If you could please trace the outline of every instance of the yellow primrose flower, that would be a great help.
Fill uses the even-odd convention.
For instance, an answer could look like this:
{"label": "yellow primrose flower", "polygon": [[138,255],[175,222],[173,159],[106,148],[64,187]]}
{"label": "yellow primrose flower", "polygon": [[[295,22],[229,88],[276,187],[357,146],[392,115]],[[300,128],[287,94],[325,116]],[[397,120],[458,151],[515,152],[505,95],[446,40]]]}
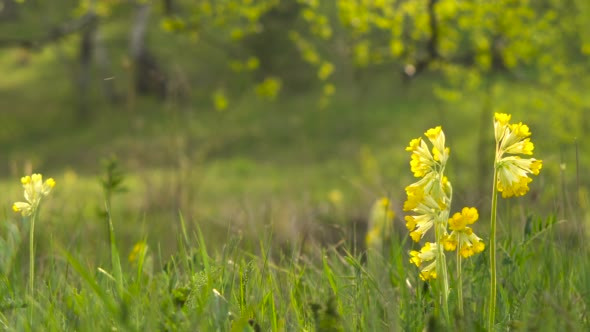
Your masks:
{"label": "yellow primrose flower", "polygon": [[133,248],[129,255],[128,259],[130,263],[134,263],[137,262],[140,257],[144,256],[147,252],[148,248],[147,244],[143,241],[139,241],[141,242],[136,243]]}
{"label": "yellow primrose flower", "polygon": [[391,202],[388,198],[384,197],[377,200],[372,206],[368,224],[368,231],[365,240],[368,247],[376,248],[382,246],[382,240],[390,236],[392,226],[395,215],[394,210],[393,212]]}
{"label": "yellow primrose flower", "polygon": [[435,220],[440,218],[440,216],[444,211],[444,207],[438,202],[436,202],[432,196],[424,196],[422,200],[411,210],[418,215],[411,215],[405,216],[406,226],[410,232],[411,237],[416,243],[424,236],[427,231],[431,229],[434,224]]}
{"label": "yellow primrose flower", "polygon": [[507,128],[508,128],[508,124],[511,118],[511,115],[503,113],[495,113],[494,120],[494,124],[495,138],[496,142],[499,142],[503,137]]}
{"label": "yellow primrose flower", "polygon": [[534,145],[528,137],[532,135],[529,128],[526,124],[519,123],[513,124],[509,123],[511,116],[507,114],[500,113],[496,113],[494,119],[494,123],[496,142],[496,159],[495,164],[497,175],[497,179],[496,186],[498,191],[502,193],[503,198],[525,195],[529,190],[528,184],[533,180],[527,176],[530,174],[538,175],[542,166],[542,161],[534,158],[523,158],[517,155],[533,155]]}
{"label": "yellow primrose flower", "polygon": [[472,207],[466,207],[461,210],[463,211],[454,214],[449,220],[449,227],[452,231],[450,235],[443,236],[443,245],[446,251],[453,251],[459,248],[459,252],[463,258],[467,258],[477,253],[481,252],[485,249],[485,245],[482,240],[478,236],[474,234],[471,228],[467,226],[478,220],[479,216],[477,209]]}
{"label": "yellow primrose flower", "polygon": [[341,191],[337,189],[334,189],[329,192],[328,197],[329,201],[334,205],[337,206],[341,204],[343,197],[343,196]]}
{"label": "yellow primrose flower", "polygon": [[52,190],[55,187],[56,183],[52,177],[43,182],[42,174],[33,174],[30,176],[25,176],[20,179],[24,189],[24,195],[26,202],[15,202],[12,207],[14,212],[21,212],[22,216],[29,216],[33,214],[38,207],[43,197],[47,196]]}
{"label": "yellow primrose flower", "polygon": [[422,280],[426,281],[437,278],[436,270],[437,248],[436,243],[426,242],[419,252],[414,250],[410,252],[410,262],[415,265],[421,269],[420,276]]}
{"label": "yellow primrose flower", "polygon": [[412,152],[416,150],[420,147],[421,142],[421,138],[420,137],[411,140],[408,147],[406,147],[406,151],[408,151]]}
{"label": "yellow primrose flower", "polygon": [[[437,263],[436,256],[444,256],[442,249],[442,237],[446,232],[448,213],[451,201],[452,185],[444,175],[445,166],[451,151],[445,145],[445,136],[442,127],[438,126],[427,130],[424,134],[428,140],[420,138],[412,139],[405,150],[411,152],[410,168],[415,177],[422,178],[405,188],[407,199],[404,203],[403,210],[413,212],[413,214],[405,216],[406,226],[413,241],[419,242],[429,230],[436,227],[436,241],[432,243],[426,243],[420,252],[412,250],[410,261],[421,268],[420,276],[422,280],[430,280],[437,277],[436,267]],[[446,286],[446,266],[441,273]],[[427,141],[432,145],[430,149]]]}
{"label": "yellow primrose flower", "polygon": [[448,158],[450,151],[449,147],[445,147],[445,136],[441,126],[439,126],[430,129],[425,132],[425,136],[427,136],[433,145],[432,152],[434,161],[440,161],[444,163]]}
{"label": "yellow primrose flower", "polygon": [[427,144],[423,141],[421,141],[420,146],[415,150],[411,156],[410,164],[411,170],[414,174],[415,177],[422,177],[431,172],[435,162],[434,158],[428,149]]}

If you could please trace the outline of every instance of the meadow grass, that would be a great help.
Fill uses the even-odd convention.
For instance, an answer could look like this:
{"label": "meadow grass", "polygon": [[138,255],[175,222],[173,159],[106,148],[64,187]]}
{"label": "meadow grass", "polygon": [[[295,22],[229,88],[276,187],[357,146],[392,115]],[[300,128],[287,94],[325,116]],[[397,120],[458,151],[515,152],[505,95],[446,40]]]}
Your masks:
{"label": "meadow grass", "polygon": [[[273,249],[271,230],[261,232],[259,239],[247,239],[229,234],[220,249],[213,250],[199,229],[182,227],[183,218],[172,220],[184,230],[177,234],[176,253],[164,257],[160,248],[148,239],[149,247],[131,262],[121,255],[122,272],[113,269],[109,260],[93,262],[75,253],[76,249],[49,240],[49,249],[39,255],[35,295],[31,302],[25,295],[24,260],[16,260],[1,277],[2,307],[1,323],[6,330],[36,329],[42,326],[48,330],[264,330],[374,331],[395,330],[484,330],[488,273],[486,256],[482,254],[464,263],[465,316],[458,316],[456,298],[450,297],[451,326],[446,326],[433,312],[433,295],[428,284],[418,279],[416,269],[407,261],[406,238],[393,237],[382,252],[351,252],[346,244],[336,246],[296,245],[280,250]],[[498,264],[499,288],[498,329],[523,330],[586,330],[589,325],[587,306],[590,292],[590,273],[587,247],[561,237],[555,218],[531,217],[526,229],[510,236],[500,237]],[[33,305],[34,319],[31,327],[26,308]],[[8,249],[16,250],[3,242],[3,254]]]}
{"label": "meadow grass", "polygon": [[[418,247],[410,241],[402,221],[403,190],[412,180],[404,147],[409,139],[440,123],[446,129],[453,158],[447,171],[455,186],[454,206],[475,205],[482,211],[477,233],[486,239],[491,183],[477,176],[478,132],[488,130],[489,162],[491,178],[493,139],[491,127],[478,127],[482,105],[477,94],[457,104],[443,104],[432,96],[431,85],[440,79],[432,75],[405,85],[377,75],[365,94],[359,95],[357,86],[340,85],[331,106],[319,111],[314,94],[289,95],[274,103],[264,103],[247,94],[240,97],[226,113],[212,112],[199,95],[185,102],[161,103],[139,98],[133,111],[98,103],[97,115],[86,123],[77,122],[64,80],[48,90],[45,85],[63,74],[54,63],[59,50],[50,48],[20,71],[11,64],[15,55],[9,52],[0,57],[5,76],[0,82],[4,130],[0,132],[3,159],[0,182],[3,223],[0,234],[1,282],[0,323],[5,330],[74,330],[351,331],[486,330],[489,271],[488,252],[463,262],[464,316],[460,316],[454,288],[449,296],[450,318],[447,323],[435,309],[436,296],[409,260],[409,251]],[[590,269],[588,239],[589,206],[586,169],[590,156],[583,131],[547,110],[538,110],[530,115],[538,154],[545,162],[543,171],[531,186],[528,197],[500,202],[498,213],[498,299],[496,319],[498,330],[584,331],[590,329]],[[27,296],[29,223],[8,209],[22,194],[18,178],[32,166],[56,178],[58,185],[42,209],[35,228],[36,262],[34,295]],[[393,233],[381,250],[365,249],[364,242],[368,212],[375,199],[389,196],[397,213]],[[112,193],[106,214],[100,159],[118,155],[124,171],[123,192]],[[503,109],[543,95],[511,82],[498,81],[504,91],[493,106]],[[137,243],[145,243],[148,249],[136,250],[133,263],[128,258]],[[340,201],[329,198],[332,191],[341,192]],[[514,112],[525,121],[525,107]],[[451,272],[455,269],[454,260],[449,259]],[[110,216],[113,234],[107,225]]]}

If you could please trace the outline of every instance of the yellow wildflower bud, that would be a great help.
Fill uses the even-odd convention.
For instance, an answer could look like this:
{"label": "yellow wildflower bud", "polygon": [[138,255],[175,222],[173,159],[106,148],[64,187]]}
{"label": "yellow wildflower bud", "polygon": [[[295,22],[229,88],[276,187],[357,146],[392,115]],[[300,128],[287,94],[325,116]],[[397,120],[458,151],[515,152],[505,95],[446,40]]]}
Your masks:
{"label": "yellow wildflower bud", "polygon": [[473,244],[473,250],[475,253],[479,253],[481,252],[485,249],[485,245],[483,241],[480,241]]}
{"label": "yellow wildflower bud", "polygon": [[437,139],[440,134],[441,134],[442,130],[441,126],[436,126],[438,127],[432,128],[427,130],[424,135],[428,137],[429,139],[433,141]]}
{"label": "yellow wildflower bud", "polygon": [[134,263],[141,257],[145,255],[148,249],[148,247],[146,243],[142,241],[135,244],[131,252],[130,253],[128,258],[129,262]]}
{"label": "yellow wildflower bud", "polygon": [[495,120],[499,122],[500,124],[504,126],[507,125],[511,118],[511,115],[503,113],[495,113],[495,117],[494,115]]}
{"label": "yellow wildflower bud", "polygon": [[465,229],[467,224],[473,224],[478,218],[478,212],[476,208],[472,208],[464,207],[461,213],[455,213],[451,219],[449,219],[449,226],[451,230],[461,231]]}
{"label": "yellow wildflower bud", "polygon": [[404,217],[405,221],[406,219],[406,225],[407,229],[411,231],[412,230],[416,227],[416,219],[412,216],[409,215]]}
{"label": "yellow wildflower bud", "polygon": [[516,124],[513,124],[509,126],[509,127],[512,132],[513,133],[520,137],[524,138],[530,136],[531,134],[527,125],[520,123]]}
{"label": "yellow wildflower bud", "polygon": [[453,239],[449,236],[448,235],[443,238],[443,246],[445,250],[449,251],[453,251],[456,249],[457,245],[457,241]]}
{"label": "yellow wildflower bud", "polygon": [[534,175],[538,175],[542,166],[542,160],[537,160],[533,159],[530,166],[531,171]]}
{"label": "yellow wildflower bud", "polygon": [[414,151],[420,146],[421,138],[414,138],[416,139],[412,139],[409,144],[407,148],[406,146],[406,151]]}
{"label": "yellow wildflower bud", "polygon": [[473,207],[469,208],[470,207],[464,207],[461,213],[464,219],[466,220],[467,224],[472,224],[476,221],[477,221],[479,216],[478,213],[477,209]]}
{"label": "yellow wildflower bud", "polygon": [[27,202],[15,202],[12,207],[14,212],[21,212],[22,216],[29,216],[33,214],[38,207],[43,197],[47,196],[55,185],[55,180],[52,178],[47,179],[44,184],[42,181],[43,178],[41,174],[36,173],[29,176],[21,177],[20,181],[24,189],[24,196]]}
{"label": "yellow wildflower bud", "polygon": [[420,253],[418,251],[412,250],[410,253],[411,259],[410,257],[410,262],[414,264],[418,267],[419,267],[422,262],[422,261],[419,256]]}
{"label": "yellow wildflower bud", "polygon": [[471,246],[464,246],[460,249],[460,253],[463,258],[467,258],[473,255],[474,254],[473,250]]}

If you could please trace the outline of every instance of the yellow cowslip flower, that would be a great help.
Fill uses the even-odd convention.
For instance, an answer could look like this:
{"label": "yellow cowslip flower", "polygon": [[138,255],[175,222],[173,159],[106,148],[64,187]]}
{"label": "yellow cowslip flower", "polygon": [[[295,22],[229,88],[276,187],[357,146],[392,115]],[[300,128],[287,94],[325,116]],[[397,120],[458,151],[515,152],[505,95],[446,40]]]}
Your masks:
{"label": "yellow cowslip flower", "polygon": [[137,262],[140,257],[144,256],[147,252],[148,248],[147,244],[143,241],[139,241],[141,242],[136,243],[132,249],[128,257],[129,263],[133,263]]}
{"label": "yellow cowslip flower", "polygon": [[445,147],[445,136],[441,126],[437,126],[426,131],[424,135],[427,136],[433,145],[432,152],[434,161],[440,161],[444,163],[448,158],[450,151],[449,147]]}
{"label": "yellow cowslip flower", "polygon": [[496,160],[495,165],[497,173],[497,179],[496,186],[498,191],[502,193],[503,198],[525,195],[529,190],[528,184],[533,180],[527,176],[530,174],[538,175],[542,166],[542,161],[534,158],[523,158],[516,155],[532,155],[534,149],[534,145],[528,137],[531,136],[530,128],[525,124],[520,123],[510,124],[511,115],[502,113],[495,113],[494,120],[494,126],[496,142]]}
{"label": "yellow cowslip flower", "polygon": [[382,240],[390,236],[392,226],[395,215],[394,210],[393,212],[391,202],[388,198],[384,197],[377,200],[372,206],[368,224],[368,231],[365,240],[368,247],[376,248],[382,246]]}
{"label": "yellow cowslip flower", "polygon": [[410,252],[410,262],[414,264],[421,269],[420,276],[422,280],[426,281],[437,278],[436,268],[437,248],[436,243],[426,242],[419,252],[414,250]]}
{"label": "yellow cowslip flower", "polygon": [[435,221],[441,215],[441,206],[430,196],[425,196],[423,199],[412,211],[418,215],[411,215],[405,216],[406,226],[410,232],[411,238],[416,242],[423,238],[426,232],[431,229]]}
{"label": "yellow cowslip flower", "polygon": [[332,189],[328,194],[328,199],[333,205],[337,206],[341,204],[342,202],[343,196],[341,191],[337,189]]}
{"label": "yellow cowslip flower", "polygon": [[453,251],[459,248],[459,252],[463,258],[468,258],[474,254],[482,252],[485,249],[485,245],[482,240],[478,236],[474,234],[471,228],[467,226],[473,224],[479,217],[477,209],[472,207],[464,207],[461,212],[456,213],[449,219],[448,223],[449,227],[452,231],[450,235],[445,235],[443,239],[443,248],[448,251]]}
{"label": "yellow cowslip flower", "polygon": [[432,154],[426,141],[421,138],[416,138],[411,140],[406,150],[412,152],[410,165],[415,177],[422,177],[418,181],[406,187],[407,200],[404,203],[403,211],[412,211],[416,215],[409,215],[404,218],[411,237],[415,242],[419,242],[424,236],[426,232],[432,228],[436,220],[441,219],[446,219],[441,217],[445,212],[450,201],[450,197],[451,187],[450,183],[443,173],[449,153],[449,149],[444,146],[445,142],[445,135],[440,126],[427,130],[424,134],[432,144]]}
{"label": "yellow cowslip flower", "polygon": [[14,212],[21,212],[22,216],[29,216],[33,214],[38,207],[43,197],[47,196],[55,186],[56,182],[52,177],[43,182],[42,174],[33,174],[30,176],[25,176],[20,179],[24,189],[24,195],[26,202],[15,202],[12,207]]}

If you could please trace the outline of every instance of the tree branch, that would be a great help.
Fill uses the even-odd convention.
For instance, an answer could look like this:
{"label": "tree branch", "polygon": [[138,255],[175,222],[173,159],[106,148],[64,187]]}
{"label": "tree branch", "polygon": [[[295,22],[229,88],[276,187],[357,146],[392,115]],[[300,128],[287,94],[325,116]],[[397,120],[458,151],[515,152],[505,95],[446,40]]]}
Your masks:
{"label": "tree branch", "polygon": [[96,13],[91,12],[78,19],[53,28],[49,30],[49,33],[36,39],[0,39],[0,48],[11,48],[18,47],[30,49],[40,49],[48,44],[56,42],[65,37],[81,30],[94,23],[97,19]]}

